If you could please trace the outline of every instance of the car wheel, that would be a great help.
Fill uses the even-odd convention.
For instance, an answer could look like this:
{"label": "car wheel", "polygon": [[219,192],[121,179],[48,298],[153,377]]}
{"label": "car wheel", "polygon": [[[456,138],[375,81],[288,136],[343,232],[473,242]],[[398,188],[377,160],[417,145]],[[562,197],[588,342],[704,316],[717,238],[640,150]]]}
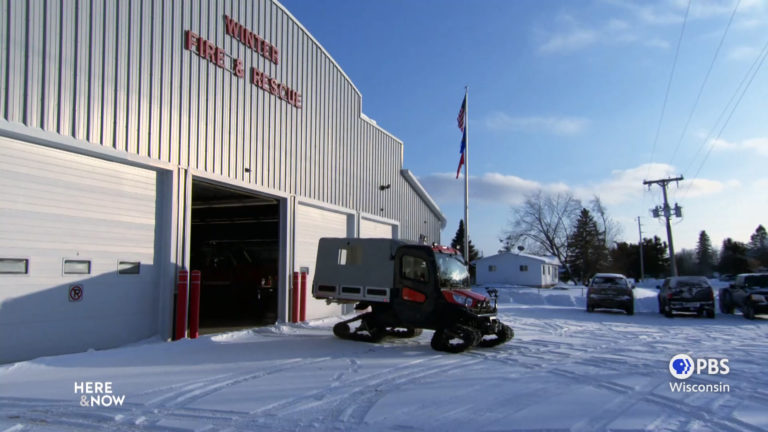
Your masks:
{"label": "car wheel", "polygon": [[752,320],[756,319],[755,318],[755,314],[754,309],[751,303],[747,301],[742,309],[743,316],[747,319]]}
{"label": "car wheel", "polygon": [[710,319],[714,319],[715,317],[715,310],[713,309],[710,309],[706,310],[706,317]]}
{"label": "car wheel", "polygon": [[662,302],[660,298],[658,298],[658,306],[659,314],[663,314],[664,312],[664,308]]}
{"label": "car wheel", "polygon": [[664,313],[665,317],[669,318],[673,318],[674,316],[674,315],[673,311],[669,305],[667,305],[666,304]]}
{"label": "car wheel", "polygon": [[632,304],[630,304],[625,310],[628,316],[629,315],[634,315],[634,305]]}
{"label": "car wheel", "polygon": [[587,304],[586,310],[588,313],[592,313],[594,310],[594,306],[592,304],[588,303]]}
{"label": "car wheel", "polygon": [[720,302],[720,307],[721,313],[728,314],[732,314],[734,311],[733,303],[732,302],[731,295],[729,291],[725,291],[721,293]]}

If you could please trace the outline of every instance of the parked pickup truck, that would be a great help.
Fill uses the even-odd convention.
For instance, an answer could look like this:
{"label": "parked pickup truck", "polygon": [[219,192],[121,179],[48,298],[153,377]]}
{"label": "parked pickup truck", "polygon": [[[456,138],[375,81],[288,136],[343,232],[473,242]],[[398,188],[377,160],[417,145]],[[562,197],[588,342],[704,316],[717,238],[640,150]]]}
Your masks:
{"label": "parked pickup truck", "polygon": [[754,319],[756,314],[768,313],[768,273],[749,273],[747,274],[740,274],[736,277],[735,281],[726,288],[720,289],[720,309],[722,313],[732,314],[736,308],[740,309],[744,317],[751,320]]}

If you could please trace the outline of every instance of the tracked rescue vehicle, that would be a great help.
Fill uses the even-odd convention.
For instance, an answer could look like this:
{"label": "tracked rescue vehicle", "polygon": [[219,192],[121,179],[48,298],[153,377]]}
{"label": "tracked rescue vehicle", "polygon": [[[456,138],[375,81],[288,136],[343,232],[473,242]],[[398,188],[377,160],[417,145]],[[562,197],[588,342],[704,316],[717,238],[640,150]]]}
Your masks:
{"label": "tracked rescue vehicle", "polygon": [[320,238],[312,292],[314,297],[335,303],[356,304],[355,310],[370,310],[350,319],[337,323],[332,330],[340,338],[379,343],[385,336],[406,337],[418,336],[423,328],[435,330],[430,344],[434,350],[457,353],[474,346],[491,347],[509,341],[514,334],[512,329],[497,319],[497,293],[494,289],[487,290],[490,297],[470,291],[469,276],[463,257],[453,249],[435,245],[430,246],[389,239]]}

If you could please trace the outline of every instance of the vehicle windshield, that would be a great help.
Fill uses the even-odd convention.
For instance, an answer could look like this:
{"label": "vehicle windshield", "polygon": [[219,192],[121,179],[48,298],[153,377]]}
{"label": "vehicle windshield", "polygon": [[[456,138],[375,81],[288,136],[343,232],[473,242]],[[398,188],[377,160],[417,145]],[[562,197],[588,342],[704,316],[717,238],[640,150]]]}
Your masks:
{"label": "vehicle windshield", "polygon": [[745,278],[745,285],[748,287],[768,287],[768,275],[760,275],[758,276],[749,276]]}
{"label": "vehicle windshield", "polygon": [[685,280],[683,281],[678,281],[676,287],[677,288],[710,288],[710,287],[707,282],[703,281],[697,281]]}
{"label": "vehicle windshield", "polygon": [[460,289],[469,287],[469,274],[463,259],[460,255],[447,254],[435,251],[436,263],[437,261],[439,286],[444,289]]}
{"label": "vehicle windshield", "polygon": [[594,285],[601,285],[622,286],[627,286],[623,279],[615,277],[605,277],[597,276],[593,278],[592,283]]}

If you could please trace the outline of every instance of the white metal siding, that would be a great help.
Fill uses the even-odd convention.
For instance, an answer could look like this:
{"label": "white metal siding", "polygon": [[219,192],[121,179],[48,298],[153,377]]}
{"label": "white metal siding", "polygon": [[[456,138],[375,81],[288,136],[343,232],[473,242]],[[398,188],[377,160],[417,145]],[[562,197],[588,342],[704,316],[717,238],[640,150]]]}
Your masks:
{"label": "white metal siding", "polygon": [[360,218],[360,238],[395,238],[395,226],[390,223],[375,221],[363,218]]}
{"label": "white metal siding", "polygon": [[[309,272],[307,288],[311,290],[311,282],[314,276],[319,239],[323,237],[350,237],[349,226],[349,221],[352,216],[348,214],[299,203],[296,207],[296,225],[295,234],[296,238],[295,261],[295,271],[299,271],[303,267],[309,267]],[[338,305],[328,305],[322,300],[316,300],[309,294],[307,300],[307,319],[312,319],[340,315],[342,308]]]}
{"label": "white metal siding", "polygon": [[[157,331],[157,288],[155,256],[156,172],[4,138],[0,140],[0,258],[29,258],[29,275],[0,275],[0,362],[40,355],[114,346],[148,337]],[[63,275],[63,259],[91,260],[91,275]],[[118,263],[122,261],[140,262],[140,275],[117,275]],[[68,300],[69,286],[80,283],[84,288],[83,300],[75,303]]]}
{"label": "white metal siding", "polygon": [[[546,264],[539,259],[527,256],[510,253],[505,253],[481,259],[476,262],[476,276],[478,284],[485,284],[496,283],[540,287],[553,285],[557,283],[557,266]],[[546,266],[553,268],[554,276],[548,276],[543,273],[543,268]],[[521,271],[520,266],[527,266],[527,271]],[[495,271],[490,271],[489,266],[495,266]]]}
{"label": "white metal siding", "polygon": [[[178,165],[285,193],[399,221],[399,237],[417,240],[422,233],[432,241],[440,241],[440,217],[414,191],[400,174],[403,143],[362,115],[362,95],[331,57],[279,3],[268,0],[240,1],[77,1],[57,2],[0,0],[0,105],[0,116],[5,120],[121,151]],[[191,30],[245,63],[246,77],[241,79],[184,48],[184,31]],[[224,13],[280,49],[280,63],[275,65],[224,32]],[[248,72],[252,66],[303,94],[303,108],[299,110],[250,83]],[[390,189],[380,190],[381,185],[391,185]]]}

